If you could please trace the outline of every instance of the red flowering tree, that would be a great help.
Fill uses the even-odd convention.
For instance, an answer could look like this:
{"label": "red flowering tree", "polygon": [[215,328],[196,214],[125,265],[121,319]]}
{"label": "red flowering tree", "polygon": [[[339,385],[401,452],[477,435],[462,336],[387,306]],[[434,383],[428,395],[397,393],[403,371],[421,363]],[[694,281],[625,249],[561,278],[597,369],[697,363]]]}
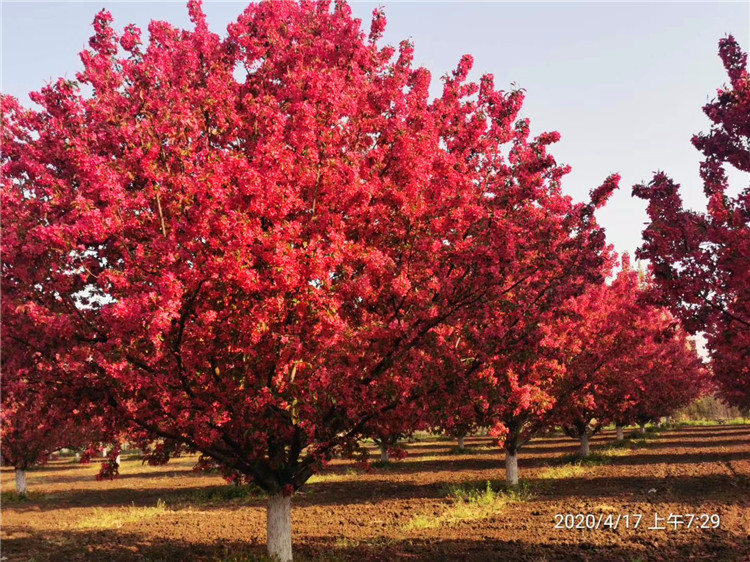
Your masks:
{"label": "red flowering tree", "polygon": [[[520,191],[528,195],[505,207],[509,193],[489,200],[500,204],[495,211],[504,215],[509,225],[505,232],[513,242],[504,252],[505,266],[484,306],[465,319],[461,327],[442,348],[455,349],[456,379],[454,386],[458,395],[473,405],[467,421],[489,428],[505,452],[506,481],[513,486],[518,484],[518,450],[535,435],[549,425],[549,415],[557,400],[555,392],[560,378],[565,375],[565,367],[558,356],[560,343],[551,325],[568,299],[581,293],[591,283],[602,282],[611,265],[610,250],[605,245],[603,232],[594,219],[594,210],[604,203],[617,186],[618,176],[612,176],[592,192],[592,202],[575,204],[560,192],[559,180],[567,170],[547,155],[545,169],[536,168],[540,175],[518,173]],[[438,404],[436,411],[439,419],[446,404],[452,406],[452,413],[443,427],[450,430],[461,407],[454,399]],[[521,122],[516,126],[528,134],[528,123]]]}
{"label": "red flowering tree", "polygon": [[392,457],[400,460],[407,456],[407,451],[400,443],[411,436],[415,431],[424,429],[423,417],[419,411],[414,408],[414,403],[406,403],[400,405],[395,415],[391,413],[374,420],[363,429],[362,436],[371,438],[380,451],[379,463],[388,463]]}
{"label": "red flowering tree", "polygon": [[[0,332],[0,360],[3,370],[0,380],[0,450],[4,464],[15,467],[17,494],[26,494],[26,471],[34,467],[44,465],[53,453],[63,448],[92,449],[101,441],[111,441],[117,433],[118,418],[106,416],[106,396],[84,377],[76,377],[65,371],[72,366],[55,351],[65,349],[69,342],[57,329],[60,308],[55,308],[55,314],[42,315],[41,324],[29,321],[40,308],[35,300],[37,288],[25,286],[16,271],[35,266],[26,262],[16,252],[19,240],[29,236],[22,225],[25,217],[6,195],[5,189],[2,194],[3,217],[2,264],[2,293],[0,297],[2,328]],[[100,473],[103,477],[116,470],[113,456]],[[15,223],[22,228],[5,228]]]}
{"label": "red flowering tree", "polygon": [[39,397],[37,393],[27,392],[22,396],[23,389],[17,388],[12,393],[3,385],[3,402],[0,414],[0,451],[2,455],[3,465],[15,467],[16,493],[21,496],[27,494],[27,482],[26,473],[31,468],[44,465],[52,454],[64,447],[80,445],[73,436],[77,427],[71,419],[55,419],[48,415],[49,403]]}
{"label": "red flowering tree", "polygon": [[460,392],[446,396],[440,402],[440,407],[436,408],[434,415],[435,421],[433,431],[441,432],[457,440],[457,448],[459,452],[465,449],[465,437],[480,428],[485,416],[481,404],[469,398],[470,392]]}
{"label": "red flowering tree", "polygon": [[423,405],[427,431],[437,434],[444,434],[456,439],[458,451],[464,450],[464,440],[467,435],[480,428],[485,421],[485,405],[478,399],[477,379],[466,375],[467,369],[473,369],[476,359],[466,355],[467,349],[462,343],[461,331],[463,323],[459,322],[438,331],[435,348],[430,352],[431,360],[428,368],[438,371],[436,375],[443,383],[436,391],[431,393]]}
{"label": "red flowering tree", "polygon": [[693,136],[692,143],[705,157],[699,169],[708,203],[706,213],[683,209],[679,186],[662,173],[657,173],[649,184],[634,186],[634,194],[648,201],[648,211],[651,222],[643,233],[644,242],[638,255],[651,261],[657,286],[659,302],[668,304],[690,332],[705,331],[713,371],[722,394],[727,401],[743,409],[750,408],[750,259],[750,187],[744,185],[736,195],[731,192],[725,168],[728,164],[743,172],[750,172],[750,76],[747,70],[747,58],[732,36],[719,41],[719,53],[730,80],[729,86],[719,89],[717,98],[702,108],[713,124],[710,132]]}
{"label": "red flowering tree", "polygon": [[611,248],[605,245],[604,232],[594,219],[594,211],[604,204],[617,187],[620,176],[613,175],[591,193],[591,202],[574,204],[569,198],[562,195],[556,182],[544,185],[547,191],[543,206],[525,209],[525,217],[530,221],[529,232],[519,244],[519,263],[524,266],[507,286],[511,289],[487,309],[488,315],[473,327],[473,333],[480,336],[473,341],[478,356],[485,360],[483,367],[475,371],[479,384],[479,401],[485,405],[485,422],[505,452],[506,482],[513,486],[518,485],[518,451],[541,431],[549,427],[549,417],[557,402],[559,383],[566,373],[564,363],[560,359],[560,340],[552,327],[568,300],[584,292],[589,285],[603,282],[612,265]]}
{"label": "red flowering tree", "polygon": [[560,425],[569,436],[581,440],[580,456],[589,455],[589,439],[609,423],[612,410],[626,396],[633,382],[633,373],[619,369],[625,357],[632,354],[636,362],[643,360],[641,351],[634,351],[643,340],[650,319],[643,307],[639,306],[640,282],[638,272],[631,269],[629,260],[626,255],[622,261],[622,268],[610,285],[603,283],[590,286],[584,294],[567,302],[556,322],[554,331],[558,339],[561,361],[565,368],[565,375],[559,379],[553,393],[558,400],[551,417],[556,425]]}
{"label": "red flowering tree", "polygon": [[[35,353],[31,355],[23,354],[25,361],[21,362],[15,361],[13,343],[3,338],[3,374],[0,380],[0,391],[2,398],[0,409],[0,451],[4,464],[15,467],[16,491],[19,495],[25,495],[27,491],[26,473],[30,469],[46,464],[53,453],[63,448],[85,449],[91,448],[100,441],[110,439],[114,431],[110,420],[103,419],[99,405],[88,400],[85,392],[73,392],[65,386],[65,377],[55,373],[44,373],[44,359]],[[102,475],[117,468],[110,459],[103,468]]]}
{"label": "red flowering tree", "polygon": [[[200,466],[218,465],[229,479],[249,479],[268,492],[268,550],[272,556],[291,561],[290,496],[336,452],[352,451],[366,427],[407,403],[435,394],[445,384],[430,352],[445,343],[444,327],[457,325],[488,303],[511,303],[544,260],[528,260],[522,243],[548,213],[555,218],[533,240],[549,260],[566,247],[578,257],[545,274],[548,279],[587,265],[603,242],[600,231],[589,228],[590,208],[573,205],[558,193],[561,171],[544,149],[557,136],[545,134],[529,142],[526,122],[515,123],[523,95],[496,91],[488,75],[478,85],[465,82],[472,60],[465,56],[437,99],[429,101],[429,72],[411,67],[413,47],[404,41],[397,52],[376,46],[386,21],[377,11],[367,38],[344,3],[279,1],[250,5],[221,39],[209,31],[198,1],[188,3],[194,30],[178,30],[163,22],[151,22],[149,46],[142,45],[139,30],[129,25],[119,37],[107,12],[100,12],[77,81],[59,80],[31,97],[42,109],[26,110],[11,97],[2,97],[3,282],[15,287],[2,306],[25,313],[3,329],[18,347],[42,344],[68,381],[98,391],[112,418],[128,423],[155,444],[150,452],[156,460],[181,447],[201,452]],[[568,286],[540,281],[534,290],[568,296]],[[591,253],[572,251],[589,244]]]}
{"label": "red flowering tree", "polygon": [[[633,357],[625,357],[618,371],[627,373],[628,378],[636,383],[631,388],[625,400],[618,404],[611,404],[612,419],[620,426],[636,422],[640,426],[640,432],[645,433],[645,424],[671,414],[676,410],[693,402],[711,389],[712,383],[710,372],[698,355],[694,343],[669,313],[661,310],[661,318],[655,318],[651,325],[651,334],[635,350]],[[659,324],[666,326],[661,332],[655,331]]]}
{"label": "red flowering tree", "polygon": [[622,427],[633,422],[645,423],[654,417],[664,415],[696,398],[705,389],[706,373],[691,343],[673,316],[665,309],[651,305],[643,298],[650,290],[650,279],[631,269],[625,256],[620,272],[610,285],[593,286],[587,293],[569,303],[569,313],[556,330],[566,351],[566,375],[556,393],[559,398],[553,418],[572,437],[581,440],[580,456],[589,455],[589,437],[598,433],[604,425],[614,422],[618,428],[618,438],[622,438]]}
{"label": "red flowering tree", "polygon": [[[16,382],[11,390],[3,383],[3,397],[0,415],[0,449],[4,465],[15,467],[16,493],[24,496],[27,492],[27,471],[46,464],[54,454],[64,448],[68,448],[91,451],[102,438],[106,438],[107,421],[97,417],[83,416],[82,410],[72,407],[62,409],[60,397],[53,394],[44,397],[44,390],[32,387],[24,382]],[[119,468],[118,451],[113,451],[103,463],[97,479],[115,476]],[[85,452],[80,461],[87,462],[90,457]]]}

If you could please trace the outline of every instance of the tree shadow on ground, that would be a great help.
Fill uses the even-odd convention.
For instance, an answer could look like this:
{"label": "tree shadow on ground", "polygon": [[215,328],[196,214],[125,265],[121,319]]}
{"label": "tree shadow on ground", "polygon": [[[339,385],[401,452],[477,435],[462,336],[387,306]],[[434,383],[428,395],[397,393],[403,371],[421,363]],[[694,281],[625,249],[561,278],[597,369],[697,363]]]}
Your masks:
{"label": "tree shadow on ground", "polygon": [[[591,474],[579,477],[543,478],[536,474],[521,477],[530,485],[530,492],[540,499],[561,499],[575,497],[583,500],[625,497],[638,501],[687,503],[699,506],[703,502],[715,501],[726,505],[747,502],[750,497],[750,480],[742,475],[725,474],[689,476],[681,475],[649,476],[597,477],[593,469]],[[124,486],[97,490],[84,490],[36,502],[30,501],[3,507],[20,513],[50,511],[75,507],[152,507],[161,500],[171,509],[178,511],[197,507],[202,510],[238,510],[247,507],[265,507],[265,497],[249,494],[232,495],[233,489],[227,485],[174,488],[152,488],[136,490]],[[419,483],[409,480],[377,479],[312,482],[306,485],[294,498],[293,503],[298,507],[386,503],[417,499],[445,500],[450,485],[484,485],[488,479],[496,483],[504,482],[504,473],[499,469],[487,478],[450,478],[450,472],[445,472],[445,478],[425,483]]]}
{"label": "tree shadow on ground", "polygon": [[[567,561],[592,562],[610,562],[648,560],[670,561],[701,559],[723,562],[746,560],[750,553],[750,540],[727,534],[716,533],[690,537],[660,537],[656,535],[638,534],[622,539],[602,539],[589,533],[577,533],[561,536],[558,540],[542,543],[537,540],[501,540],[488,537],[469,537],[456,540],[446,540],[380,537],[368,538],[294,535],[295,562],[345,561],[350,562],[412,560],[443,562],[454,561],[477,562],[508,560],[523,562]],[[176,560],[184,562],[248,562],[260,559],[265,553],[264,536],[248,537],[246,542],[236,541],[195,542],[114,531],[76,531],[41,534],[32,532],[22,536],[7,538],[4,542],[3,554],[9,562],[33,559],[39,562],[57,562],[61,560],[73,562],[130,562],[134,560],[153,562],[170,562]]]}
{"label": "tree shadow on ground", "polygon": [[740,438],[734,439],[715,439],[708,441],[701,440],[687,441],[670,438],[664,438],[656,440],[649,440],[649,445],[656,446],[674,448],[720,448],[730,446],[750,446],[750,436],[744,439]]}
{"label": "tree shadow on ground", "polygon": [[[675,429],[659,432],[660,435],[667,439],[673,439],[684,440],[687,442],[700,442],[705,440],[729,438],[731,439],[738,438],[743,438],[750,441],[750,428],[744,428],[744,426],[739,426],[743,429],[734,429],[738,426],[726,426],[727,429],[710,427],[692,428],[687,429],[685,428]],[[700,428],[703,431],[695,431]],[[635,435],[637,438],[640,434]]]}
{"label": "tree shadow on ground", "polygon": [[196,478],[196,479],[219,475],[218,471],[213,472],[195,471],[189,469],[181,468],[169,469],[167,464],[165,470],[151,470],[147,472],[127,473],[118,475],[117,479],[127,479],[140,478],[144,479],[161,478]]}
{"label": "tree shadow on ground", "polygon": [[[633,466],[663,464],[686,464],[705,463],[726,462],[748,460],[750,457],[748,453],[738,452],[704,452],[696,453],[686,452],[682,453],[668,452],[661,453],[657,452],[653,449],[647,449],[648,453],[641,452],[644,450],[634,449],[631,454],[620,456],[614,456],[610,458],[608,464],[615,466]],[[596,449],[591,452],[597,453]]]}
{"label": "tree shadow on ground", "polygon": [[227,490],[225,496],[232,496],[233,488],[228,484],[219,486],[160,487],[136,489],[114,485],[108,488],[92,489],[48,493],[44,494],[44,498],[38,501],[32,499],[3,506],[3,510],[13,510],[19,512],[32,512],[53,511],[58,509],[99,507],[104,508],[131,507],[152,507],[161,500],[169,507],[179,508],[190,505],[211,508],[238,508],[249,505],[265,505],[266,499],[249,493],[235,499],[222,500],[221,490]]}
{"label": "tree shadow on ground", "polygon": [[[376,473],[380,471],[389,474],[414,474],[424,472],[504,470],[504,454],[498,451],[494,456],[476,456],[466,457],[447,455],[438,459],[422,460],[410,460],[408,456],[404,460],[391,462],[387,467],[375,469]],[[658,447],[648,445],[634,448],[630,453],[620,456],[612,456],[605,462],[614,466],[634,466],[660,464],[684,464],[748,460],[749,454],[741,452],[684,452],[676,453],[672,451],[658,452]],[[560,456],[541,457],[539,451],[532,447],[519,449],[518,461],[520,470],[562,465],[570,462],[570,455],[577,453],[578,447],[573,446],[559,451]],[[601,453],[602,449],[592,445],[592,453]]]}
{"label": "tree shadow on ground", "polygon": [[668,475],[664,477],[651,476],[603,477],[590,476],[586,477],[569,477],[555,481],[533,477],[526,480],[532,490],[540,490],[540,497],[551,499],[565,499],[575,497],[590,499],[627,498],[631,501],[639,501],[656,504],[663,503],[684,503],[700,507],[709,502],[716,502],[726,506],[733,504],[746,504],[750,499],[750,483],[746,478],[729,475],[704,475],[694,476],[676,476]]}

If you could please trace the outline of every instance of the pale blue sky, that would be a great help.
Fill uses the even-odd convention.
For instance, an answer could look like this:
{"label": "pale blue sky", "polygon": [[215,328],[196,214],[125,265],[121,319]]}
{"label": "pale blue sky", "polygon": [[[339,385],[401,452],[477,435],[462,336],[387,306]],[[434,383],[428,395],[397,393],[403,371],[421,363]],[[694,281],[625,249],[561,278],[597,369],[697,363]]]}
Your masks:
{"label": "pale blue sky", "polygon": [[[746,51],[750,45],[750,10],[747,2],[703,3],[636,3],[383,2],[389,25],[383,42],[394,44],[407,37],[415,43],[415,61],[431,70],[437,94],[440,76],[454,68],[462,53],[475,56],[474,78],[487,71],[494,74],[497,88],[508,89],[513,81],[528,91],[523,115],[531,119],[532,133],[558,129],[563,139],[551,149],[558,161],[570,164],[573,170],[563,183],[565,191],[580,201],[612,171],[622,173],[621,189],[599,217],[617,251],[632,251],[640,244],[640,234],[646,219],[644,202],[630,197],[631,186],[661,168],[683,184],[688,205],[698,208],[703,204],[698,172],[699,155],[690,143],[691,134],[709,128],[701,108],[727,80],[716,51],[719,38],[732,33]],[[2,91],[30,104],[26,93],[59,76],[73,77],[81,67],[77,54],[86,46],[95,13],[103,7],[111,11],[118,29],[131,22],[145,29],[150,19],[161,19],[183,27],[190,26],[184,2],[109,2],[104,0],[83,2],[2,2]],[[204,2],[210,27],[221,35],[247,2]],[[351,5],[356,16],[364,19],[367,30],[374,3],[356,2]],[[738,173],[731,175],[737,189],[748,184],[748,176]]]}

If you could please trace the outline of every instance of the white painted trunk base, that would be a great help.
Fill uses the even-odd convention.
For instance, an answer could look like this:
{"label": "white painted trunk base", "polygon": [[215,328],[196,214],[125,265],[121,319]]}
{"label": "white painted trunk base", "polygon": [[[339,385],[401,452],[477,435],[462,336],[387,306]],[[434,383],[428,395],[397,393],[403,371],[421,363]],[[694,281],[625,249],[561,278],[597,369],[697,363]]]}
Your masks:
{"label": "white painted trunk base", "polygon": [[15,469],[16,493],[19,495],[25,495],[27,492],[27,487],[26,470]]}
{"label": "white painted trunk base", "polygon": [[511,486],[518,486],[518,452],[512,453],[512,454],[506,451],[505,463],[506,469],[506,483]]}
{"label": "white painted trunk base", "polygon": [[620,425],[619,424],[616,428],[617,434],[617,438],[616,436],[617,441],[623,441],[624,439],[624,427]]}
{"label": "white painted trunk base", "polygon": [[381,443],[380,448],[380,461],[384,463],[389,461],[388,450],[387,445]]}
{"label": "white painted trunk base", "polygon": [[460,449],[464,449],[464,438],[463,436],[457,438],[458,444],[458,448]]}
{"label": "white painted trunk base", "polygon": [[292,562],[291,516],[291,497],[280,493],[269,497],[267,509],[267,551],[269,556],[279,562]]}
{"label": "white painted trunk base", "polygon": [[579,456],[584,457],[588,456],[590,451],[589,442],[589,435],[585,432],[580,438]]}
{"label": "white painted trunk base", "polygon": [[119,455],[116,456],[115,462],[119,465],[121,465],[121,456]]}
{"label": "white painted trunk base", "polygon": [[639,431],[641,435],[645,434],[646,433],[645,424],[640,424],[640,428]]}

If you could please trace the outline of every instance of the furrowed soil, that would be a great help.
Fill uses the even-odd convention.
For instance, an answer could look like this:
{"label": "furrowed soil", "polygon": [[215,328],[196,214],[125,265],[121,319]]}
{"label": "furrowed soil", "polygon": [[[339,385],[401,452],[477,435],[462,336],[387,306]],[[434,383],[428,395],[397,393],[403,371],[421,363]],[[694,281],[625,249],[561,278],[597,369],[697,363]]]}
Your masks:
{"label": "furrowed soil", "polygon": [[[591,441],[592,461],[577,463],[571,458],[577,443],[566,437],[552,436],[531,441],[519,454],[520,493],[503,493],[504,457],[488,437],[466,438],[467,454],[456,453],[454,441],[428,439],[407,445],[408,457],[367,473],[350,461],[336,460],[292,499],[292,519],[295,560],[392,561],[404,560],[621,561],[675,560],[750,561],[750,424],[677,428],[631,436],[623,447],[613,448],[614,432],[603,432]],[[220,476],[192,472],[195,457],[177,458],[161,468],[144,465],[134,456],[125,456],[119,479],[96,482],[97,462],[85,466],[65,457],[28,473],[29,499],[15,499],[13,468],[2,468],[2,561],[211,561],[240,562],[263,559],[265,540],[265,500],[247,489],[228,486]]]}

